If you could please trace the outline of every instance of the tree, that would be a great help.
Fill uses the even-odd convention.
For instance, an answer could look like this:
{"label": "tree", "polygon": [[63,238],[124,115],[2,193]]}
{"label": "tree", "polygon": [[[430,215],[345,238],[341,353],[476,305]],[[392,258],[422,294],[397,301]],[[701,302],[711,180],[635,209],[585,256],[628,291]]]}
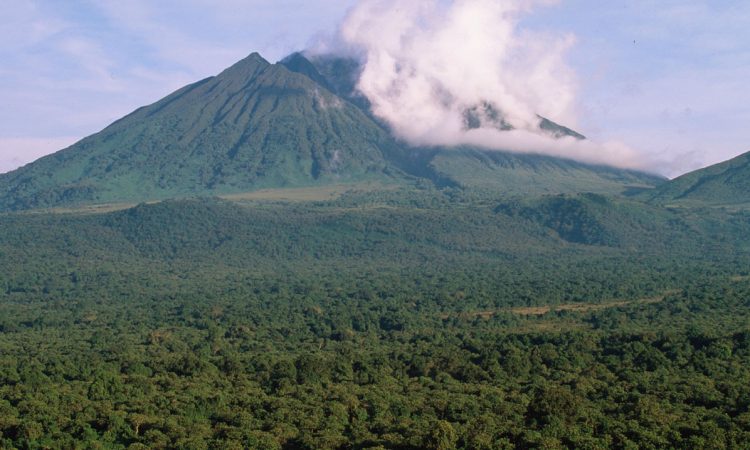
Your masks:
{"label": "tree", "polygon": [[425,448],[431,450],[455,450],[458,440],[457,434],[450,422],[444,420],[440,420],[435,423],[427,438]]}

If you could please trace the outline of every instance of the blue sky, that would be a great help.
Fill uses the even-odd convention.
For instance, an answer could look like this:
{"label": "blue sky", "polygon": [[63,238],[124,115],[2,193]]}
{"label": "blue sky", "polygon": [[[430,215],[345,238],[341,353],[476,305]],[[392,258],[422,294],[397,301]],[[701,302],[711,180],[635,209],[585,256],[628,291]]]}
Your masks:
{"label": "blue sky", "polygon": [[[0,0],[0,172],[10,170],[95,132],[141,105],[152,103],[180,86],[216,73],[255,50],[274,62],[295,49],[305,48],[333,32],[355,0],[245,0],[88,0]],[[520,26],[553,33],[572,33],[576,40],[567,57],[578,77],[577,128],[592,139],[620,141],[654,157],[654,170],[670,175],[718,162],[750,150],[750,89],[745,85],[750,78],[750,1],[648,0],[619,1],[561,0],[525,16]]]}

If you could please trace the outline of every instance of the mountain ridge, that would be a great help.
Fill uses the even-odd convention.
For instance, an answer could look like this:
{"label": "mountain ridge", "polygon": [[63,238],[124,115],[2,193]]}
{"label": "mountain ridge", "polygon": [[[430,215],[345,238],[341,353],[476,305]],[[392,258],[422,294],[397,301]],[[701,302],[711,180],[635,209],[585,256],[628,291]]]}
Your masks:
{"label": "mountain ridge", "polygon": [[[341,183],[347,180],[404,178],[383,158],[383,149],[391,144],[387,134],[355,107],[344,102],[306,77],[286,70],[283,66],[271,64],[254,53],[219,74],[186,86],[150,105],[138,109],[113,123],[100,132],[83,139],[74,145],[0,177],[0,205],[11,210],[85,201],[119,201],[137,197],[167,198],[174,195],[245,191],[254,188],[310,185],[327,178]],[[312,115],[317,120],[298,120]]]}
{"label": "mountain ridge", "polygon": [[[649,174],[534,154],[522,154],[472,148],[414,148],[393,138],[385,126],[372,116],[355,92],[343,93],[357,66],[345,59],[329,61],[323,71],[301,54],[295,54],[273,65],[255,52],[216,75],[194,82],[149,105],[140,108],[69,147],[0,177],[0,210],[21,210],[76,205],[145,201],[194,196],[233,194],[263,189],[295,188],[335,184],[379,183],[406,187],[424,178],[439,187],[480,188],[502,195],[515,194],[526,188],[530,194],[587,192],[620,193],[633,186],[656,186],[664,180]],[[540,117],[546,131],[580,138],[584,136]],[[332,73],[341,79],[330,79]]]}

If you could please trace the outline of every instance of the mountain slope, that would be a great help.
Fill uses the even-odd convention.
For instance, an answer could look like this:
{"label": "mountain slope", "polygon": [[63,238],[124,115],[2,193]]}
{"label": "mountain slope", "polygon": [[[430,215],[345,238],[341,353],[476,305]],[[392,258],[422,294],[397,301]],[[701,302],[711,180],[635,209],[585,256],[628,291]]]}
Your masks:
{"label": "mountain slope", "polygon": [[605,166],[588,164],[572,160],[537,154],[525,154],[486,150],[469,147],[450,148],[414,149],[407,156],[409,169],[416,175],[433,179],[437,184],[500,193],[504,195],[533,195],[588,192],[619,194],[629,189],[656,186],[664,182],[662,177],[641,172]]}
{"label": "mountain slope", "polygon": [[[394,156],[402,169],[414,175],[430,179],[438,185],[485,189],[511,195],[585,192],[620,193],[632,187],[650,187],[660,185],[666,180],[662,177],[636,171],[583,163],[566,159],[534,154],[523,154],[466,147],[454,148],[413,148]],[[370,115],[369,102],[357,92],[356,85],[361,66],[356,59],[331,55],[318,55],[307,57],[301,53],[293,53],[280,62],[290,70],[305,75],[329,88],[333,92],[358,106]],[[503,129],[501,114],[491,104],[483,104],[466,111],[467,127],[494,126]],[[581,140],[586,139],[582,134],[540,116],[540,130],[556,138],[571,137]]]}
{"label": "mountain slope", "polygon": [[[318,58],[312,61],[297,53],[273,65],[255,53],[217,75],[185,87],[155,103],[140,109],[70,147],[0,177],[0,211],[112,203],[132,203],[170,198],[232,194],[270,188],[275,189],[333,185],[405,186],[414,182],[416,177],[426,178],[436,185],[485,190],[494,195],[594,192],[619,193],[633,186],[655,186],[663,180],[652,175],[544,156],[516,154],[470,148],[411,148],[395,140],[384,125],[371,116],[366,100],[354,91],[358,67],[355,61],[344,58]],[[541,118],[541,128],[552,135],[585,138],[576,132]],[[502,119],[490,104],[476,110],[477,120]]]}
{"label": "mountain slope", "polygon": [[750,203],[750,152],[727,161],[686,174],[660,186],[655,191],[642,194],[653,202],[662,203],[672,203],[688,205],[733,205]]}
{"label": "mountain slope", "polygon": [[[302,52],[295,52],[279,62],[291,71],[305,75],[324,86],[332,92],[370,113],[370,101],[357,90],[357,82],[362,69],[361,63],[356,59],[352,58],[326,54],[307,57]],[[513,128],[505,122],[500,111],[493,105],[489,103],[484,103],[465,110],[466,125],[468,129],[491,126],[503,130],[509,130]],[[571,129],[556,123],[542,116],[537,116],[540,120],[539,129],[556,138],[571,137],[582,140],[586,137]]]}
{"label": "mountain slope", "polygon": [[353,58],[328,54],[308,56],[300,52],[296,52],[283,59],[280,63],[286,66],[289,70],[306,75],[315,80],[324,80],[327,87],[334,93],[368,112],[371,106],[369,100],[357,91],[357,83],[362,70],[360,62]]}
{"label": "mountain slope", "polygon": [[140,109],[65,150],[41,159],[16,171],[0,176],[0,208],[18,209],[89,202],[112,202],[243,191],[266,187],[303,186],[321,183],[337,183],[376,179],[392,181],[400,175],[391,170],[382,150],[392,144],[387,134],[356,107],[343,101],[307,77],[291,72],[281,65],[272,65],[254,53],[218,75],[185,87],[152,105]]}

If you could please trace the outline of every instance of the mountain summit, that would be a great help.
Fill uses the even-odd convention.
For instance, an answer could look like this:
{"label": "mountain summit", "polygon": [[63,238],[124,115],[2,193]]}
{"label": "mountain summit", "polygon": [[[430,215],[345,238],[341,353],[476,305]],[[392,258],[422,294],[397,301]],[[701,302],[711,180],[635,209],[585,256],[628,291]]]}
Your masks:
{"label": "mountain summit", "polygon": [[0,177],[0,206],[18,209],[73,203],[126,201],[212,193],[237,192],[269,187],[305,186],[320,183],[359,181],[366,179],[392,179],[381,148],[390,144],[388,135],[359,109],[339,98],[307,77],[290,71],[280,64],[270,64],[256,52],[221,73],[185,87],[151,105],[139,109],[96,134],[88,137],[68,148]]}
{"label": "mountain summit", "polygon": [[[70,147],[0,177],[0,210],[14,210],[83,204],[144,201],[180,197],[238,193],[267,188],[283,188],[370,182],[403,185],[423,176],[439,186],[482,187],[500,193],[552,193],[590,191],[619,192],[631,185],[652,186],[661,183],[660,178],[637,172],[590,165],[564,159],[472,149],[412,148],[395,140],[384,125],[369,114],[367,101],[355,93],[356,63],[344,58],[320,57],[311,61],[299,52],[274,65],[254,53],[220,73],[180,89],[156,103],[141,108]],[[583,137],[546,119],[542,123],[549,132]]]}

